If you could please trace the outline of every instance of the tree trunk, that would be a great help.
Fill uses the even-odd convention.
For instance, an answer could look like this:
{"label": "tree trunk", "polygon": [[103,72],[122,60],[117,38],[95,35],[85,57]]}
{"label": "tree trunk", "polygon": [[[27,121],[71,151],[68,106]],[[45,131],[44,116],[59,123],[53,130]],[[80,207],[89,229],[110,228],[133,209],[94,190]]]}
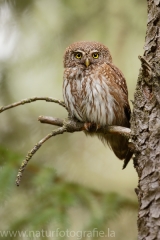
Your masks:
{"label": "tree trunk", "polygon": [[147,29],[144,50],[144,58],[142,58],[142,67],[141,67],[134,97],[134,107],[131,121],[132,141],[134,142],[136,149],[134,160],[134,164],[139,178],[138,188],[136,190],[139,202],[138,227],[138,240],[156,240],[160,239],[160,0],[147,0],[148,8],[148,12]]}

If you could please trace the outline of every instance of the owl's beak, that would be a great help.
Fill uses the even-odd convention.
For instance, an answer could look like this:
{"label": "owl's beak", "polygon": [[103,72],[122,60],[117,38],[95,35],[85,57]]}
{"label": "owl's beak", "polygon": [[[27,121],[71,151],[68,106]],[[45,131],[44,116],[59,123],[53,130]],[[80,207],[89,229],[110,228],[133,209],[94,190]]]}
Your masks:
{"label": "owl's beak", "polygon": [[90,62],[88,58],[86,58],[85,63],[85,64],[87,68],[90,64]]}

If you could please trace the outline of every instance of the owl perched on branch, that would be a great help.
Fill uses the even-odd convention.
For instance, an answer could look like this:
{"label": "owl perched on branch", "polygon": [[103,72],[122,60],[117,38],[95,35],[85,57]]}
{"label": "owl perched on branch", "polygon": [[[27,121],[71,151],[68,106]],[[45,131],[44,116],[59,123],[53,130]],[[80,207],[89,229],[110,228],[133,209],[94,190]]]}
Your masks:
{"label": "owl perched on branch", "polygon": [[[111,55],[107,47],[100,43],[96,42],[87,42],[84,41],[78,42],[72,44],[66,49],[64,57],[64,72],[63,93],[64,101],[68,109],[69,114],[72,118],[76,118],[79,122],[84,122],[86,127],[85,133],[93,136],[92,126],[96,126],[97,128],[109,125],[114,125],[128,127],[130,126],[129,119],[130,121],[130,109],[128,101],[128,92],[125,79],[120,70],[113,64]],[[98,133],[94,132],[102,141],[107,143],[112,149],[116,156],[120,159],[125,159],[128,153],[128,141],[124,136],[113,134]]]}

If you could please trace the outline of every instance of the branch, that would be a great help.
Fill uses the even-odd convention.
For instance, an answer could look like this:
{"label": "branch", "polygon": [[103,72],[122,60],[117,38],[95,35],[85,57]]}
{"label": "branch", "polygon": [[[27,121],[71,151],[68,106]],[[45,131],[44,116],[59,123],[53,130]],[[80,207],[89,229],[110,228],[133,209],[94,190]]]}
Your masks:
{"label": "branch", "polygon": [[62,128],[59,128],[53,131],[45,137],[38,142],[31,150],[32,151],[29,151],[25,159],[22,163],[17,175],[16,181],[16,185],[19,186],[22,176],[23,172],[25,169],[29,161],[42,145],[45,142],[52,137],[57,135],[62,134],[67,131],[66,130],[65,127],[60,127]]}
{"label": "branch", "polygon": [[[23,172],[25,169],[29,161],[38,150],[43,144],[45,142],[52,137],[57,135],[62,134],[65,132],[69,132],[71,133],[85,130],[85,123],[77,122],[76,120],[70,119],[62,120],[58,118],[56,118],[45,116],[41,116],[37,119],[42,123],[45,123],[61,127],[53,131],[37,143],[28,153],[25,159],[22,163],[17,175],[16,181],[16,185],[19,187]],[[130,137],[130,132],[131,132],[129,128],[122,127],[118,126],[107,126],[97,129],[92,129],[93,132],[101,133],[105,133],[120,134],[128,138]]]}
{"label": "branch", "polygon": [[[58,118],[54,118],[49,116],[39,116],[38,120],[42,123],[51,124],[51,125],[60,126],[65,126],[66,130],[66,132],[72,132],[81,131],[85,130],[85,123],[79,122],[73,119],[69,119],[65,120],[64,121]],[[93,129],[93,132],[100,133],[106,133],[119,134],[124,136],[128,138],[130,137],[131,130],[128,128],[123,127],[119,126],[104,126],[106,127],[101,127],[97,129]]]}
{"label": "branch", "polygon": [[42,100],[48,102],[53,102],[58,104],[63,107],[67,110],[67,108],[64,103],[63,101],[57,100],[53,98],[49,97],[31,97],[33,98],[24,99],[18,102],[16,102],[14,103],[0,108],[0,113],[6,110],[22,105],[33,102],[40,100]]}
{"label": "branch", "polygon": [[[69,132],[71,133],[79,131],[87,131],[99,133],[105,133],[120,134],[129,139],[130,137],[131,130],[128,128],[123,127],[119,126],[108,126],[97,128],[97,125],[92,124],[90,129],[86,129],[86,123],[79,122],[75,119],[70,118],[68,119],[63,120],[58,118],[54,118],[49,116],[41,116],[37,119],[42,123],[50,124],[53,125],[61,127],[53,131],[37,143],[28,153],[25,159],[22,163],[17,175],[16,181],[16,185],[19,186],[22,176],[23,172],[25,169],[28,163],[33,156],[38,150],[46,141],[52,137],[57,135],[62,134],[65,132]],[[39,100],[44,100],[48,102],[52,102],[57,103],[68,111],[68,110],[63,101],[57,100],[53,98],[47,97],[32,97],[34,98],[25,99],[20,101],[0,108],[0,113],[6,110],[22,105],[33,102]],[[127,160],[124,164],[123,169],[127,165],[128,161]]]}

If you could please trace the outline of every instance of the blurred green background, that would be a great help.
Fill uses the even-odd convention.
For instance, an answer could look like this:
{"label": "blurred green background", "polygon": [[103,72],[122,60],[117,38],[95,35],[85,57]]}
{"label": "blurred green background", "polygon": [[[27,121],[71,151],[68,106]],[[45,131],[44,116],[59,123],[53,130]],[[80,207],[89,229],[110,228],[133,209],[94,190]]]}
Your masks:
{"label": "blurred green background", "polygon": [[[43,229],[48,231],[48,236],[37,235],[33,238],[15,236],[0,237],[0,239],[77,239],[75,231],[91,231],[95,228],[106,233],[106,237],[101,237],[97,234],[85,235],[82,239],[114,239],[121,240],[128,239],[133,240],[137,239],[137,229],[136,225],[138,204],[134,189],[137,185],[137,176],[131,160],[127,169],[122,171],[122,162],[118,160],[110,150],[104,146],[98,139],[86,137],[83,133],[65,134],[51,139],[43,145],[30,162],[25,172],[19,189],[15,185],[15,180],[18,169],[27,152],[42,138],[50,132],[55,127],[41,124],[37,121],[38,115],[45,115],[63,118],[67,117],[66,111],[56,104],[39,101],[6,111],[0,114],[0,223],[0,230],[28,231],[39,231]],[[62,99],[63,63],[63,55],[66,47],[74,41],[91,40],[102,42],[110,49],[114,64],[120,68],[126,77],[129,93],[129,99],[132,101],[140,65],[137,55],[142,55],[145,36],[147,13],[145,0],[113,0],[81,0],[77,1],[71,0],[14,0],[12,1],[0,1],[0,106],[6,105],[21,99],[37,96],[47,96]],[[72,230],[72,237],[49,236],[49,232],[58,228],[62,230]],[[108,231],[115,231],[115,237],[110,236]]]}

